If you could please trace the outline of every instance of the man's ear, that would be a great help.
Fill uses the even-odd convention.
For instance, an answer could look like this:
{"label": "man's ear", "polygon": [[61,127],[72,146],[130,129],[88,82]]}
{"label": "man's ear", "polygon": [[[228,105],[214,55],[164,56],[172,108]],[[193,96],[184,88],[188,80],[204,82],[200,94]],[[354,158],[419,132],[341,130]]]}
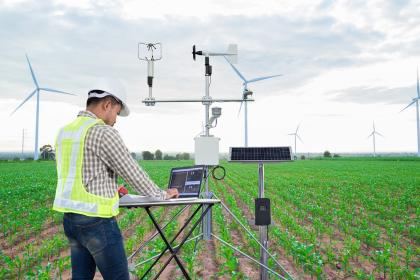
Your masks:
{"label": "man's ear", "polygon": [[111,104],[112,102],[107,98],[102,102],[101,103],[102,109],[105,111],[109,110],[112,104]]}

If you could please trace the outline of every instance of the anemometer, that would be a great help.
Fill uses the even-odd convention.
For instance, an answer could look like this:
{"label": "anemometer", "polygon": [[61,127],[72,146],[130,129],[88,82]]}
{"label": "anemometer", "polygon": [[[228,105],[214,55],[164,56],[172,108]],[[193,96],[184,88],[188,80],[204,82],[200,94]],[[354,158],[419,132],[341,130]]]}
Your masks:
{"label": "anemometer", "polygon": [[214,166],[219,164],[219,144],[220,138],[210,135],[210,129],[215,127],[217,123],[217,119],[221,116],[221,107],[212,107],[210,117],[210,107],[213,103],[255,101],[249,98],[243,99],[211,98],[210,93],[211,76],[213,71],[210,61],[210,57],[217,56],[225,57],[231,63],[237,63],[237,45],[233,44],[229,45],[227,51],[223,52],[216,52],[204,50],[197,50],[195,44],[192,48],[192,54],[194,62],[198,56],[204,56],[205,76],[205,95],[200,99],[158,99],[153,96],[152,89],[154,62],[162,58],[162,47],[161,43],[138,43],[138,58],[147,62],[148,73],[147,82],[149,89],[149,96],[142,101],[147,106],[153,106],[157,103],[182,103],[186,102],[191,103],[202,103],[205,108],[204,130],[199,137],[195,137],[195,164],[199,165]]}
{"label": "anemometer", "polygon": [[148,106],[154,106],[154,99],[152,94],[152,90],[154,74],[154,62],[162,59],[162,47],[161,43],[138,43],[138,57],[140,60],[147,61],[147,74],[148,72],[147,80],[147,84],[149,88],[149,97],[144,100],[149,101],[145,104]]}

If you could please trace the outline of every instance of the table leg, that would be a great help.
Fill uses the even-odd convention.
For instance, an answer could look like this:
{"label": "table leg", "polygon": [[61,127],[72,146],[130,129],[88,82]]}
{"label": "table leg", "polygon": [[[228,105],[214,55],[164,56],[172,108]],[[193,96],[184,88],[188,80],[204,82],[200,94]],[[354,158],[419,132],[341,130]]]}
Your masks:
{"label": "table leg", "polygon": [[[174,257],[184,275],[187,279],[190,279],[182,264],[176,254],[181,246],[181,245],[177,248],[179,249],[173,250],[173,249],[170,244],[172,244],[185,228],[191,221],[192,219],[202,207],[204,205],[200,205],[188,219],[181,228],[174,238],[169,243],[164,235],[162,230],[153,216],[149,208],[151,207],[145,207],[145,209],[159,233],[164,241],[166,245],[166,247],[145,273],[143,275],[141,278],[142,279],[149,273],[163,255],[168,249],[169,249],[172,255],[170,259],[170,260]],[[166,262],[155,278],[156,279],[166,267],[169,263],[170,262]],[[186,236],[188,237],[190,234]]]}
{"label": "table leg", "polygon": [[[185,242],[195,229],[202,221],[204,217],[213,205],[208,205],[209,206],[204,210],[200,216],[201,217],[197,220],[188,233],[182,240],[178,247],[172,255],[165,263],[163,266],[163,267],[158,273],[155,279],[160,275],[173,258],[177,259],[177,257],[176,255],[182,247]],[[187,279],[191,279],[188,274],[184,273],[184,275],[186,278]],[[191,222],[192,217],[194,217],[196,212],[189,218],[188,224],[190,220]],[[183,272],[185,271],[184,269],[180,267]]]}

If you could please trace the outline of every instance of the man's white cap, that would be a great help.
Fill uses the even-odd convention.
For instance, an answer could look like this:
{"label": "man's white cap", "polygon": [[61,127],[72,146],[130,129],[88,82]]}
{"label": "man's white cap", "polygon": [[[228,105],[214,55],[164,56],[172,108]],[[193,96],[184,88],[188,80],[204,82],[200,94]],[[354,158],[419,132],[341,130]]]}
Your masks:
{"label": "man's white cap", "polygon": [[121,103],[122,107],[119,116],[128,116],[130,112],[126,102],[127,102],[127,97],[126,92],[122,83],[118,79],[108,78],[99,78],[96,82],[91,88],[88,93],[88,99],[92,97],[102,98],[106,96],[111,96]]}

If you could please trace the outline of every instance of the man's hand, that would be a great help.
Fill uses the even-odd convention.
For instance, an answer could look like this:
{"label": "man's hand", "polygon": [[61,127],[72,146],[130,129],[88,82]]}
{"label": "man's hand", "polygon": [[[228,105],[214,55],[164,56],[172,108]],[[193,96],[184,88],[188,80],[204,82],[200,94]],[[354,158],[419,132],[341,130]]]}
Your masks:
{"label": "man's hand", "polygon": [[175,188],[171,188],[173,189],[168,189],[166,192],[166,199],[174,198],[178,198],[179,196],[178,190]]}

